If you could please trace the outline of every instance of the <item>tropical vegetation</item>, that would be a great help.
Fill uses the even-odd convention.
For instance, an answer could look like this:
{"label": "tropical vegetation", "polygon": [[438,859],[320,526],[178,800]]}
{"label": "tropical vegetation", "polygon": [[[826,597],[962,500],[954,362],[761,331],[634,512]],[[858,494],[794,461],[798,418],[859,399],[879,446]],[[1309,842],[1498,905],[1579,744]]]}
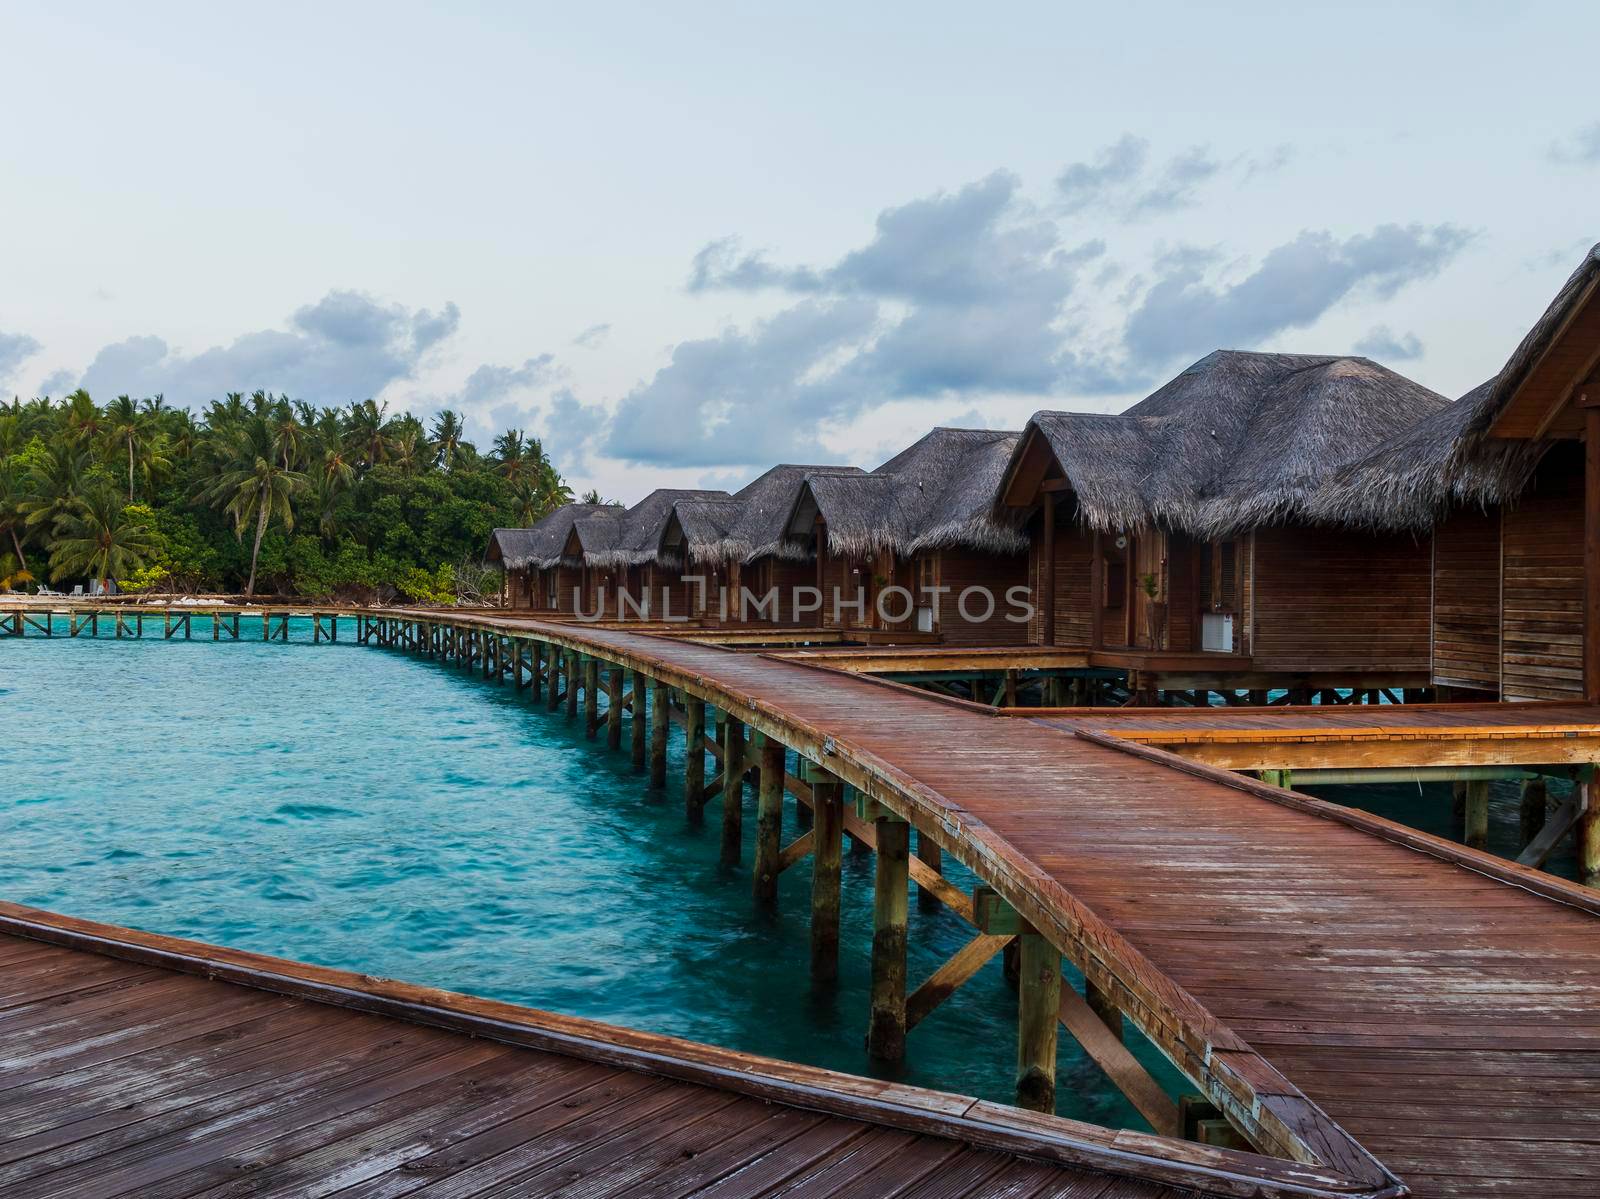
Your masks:
{"label": "tropical vegetation", "polygon": [[508,429],[484,455],[466,438],[460,414],[443,410],[428,424],[369,399],[343,408],[321,407],[263,392],[230,394],[196,414],[156,397],[138,400],[122,395],[102,407],[81,389],[64,398],[0,403],[0,591],[47,582],[136,591],[218,592],[448,602],[487,584],[474,565],[495,526],[526,526],[573,496],[538,439]]}

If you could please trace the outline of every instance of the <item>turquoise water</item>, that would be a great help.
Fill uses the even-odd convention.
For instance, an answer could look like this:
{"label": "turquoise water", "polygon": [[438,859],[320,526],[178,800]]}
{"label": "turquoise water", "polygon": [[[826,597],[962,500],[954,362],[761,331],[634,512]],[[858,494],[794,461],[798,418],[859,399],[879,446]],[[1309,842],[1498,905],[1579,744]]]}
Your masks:
{"label": "turquoise water", "polygon": [[[668,788],[653,792],[628,758],[584,739],[579,719],[548,713],[525,692],[391,650],[311,643],[298,621],[290,643],[227,642],[164,640],[146,640],[29,637],[0,639],[2,898],[59,912],[477,994],[856,1073],[879,1073],[865,1052],[873,858],[846,853],[838,987],[814,991],[807,976],[809,870],[802,864],[783,875],[777,912],[758,911],[750,897],[754,801],[747,793],[745,866],[731,871],[718,866],[719,803],[697,827],[683,817],[681,736],[673,735]],[[889,1077],[1009,1102],[1015,1059],[1015,1001],[996,959],[909,1035],[908,1060]],[[1058,1111],[1097,1123],[1144,1128],[1137,1114],[1063,1033]],[[949,913],[924,911],[912,900],[909,973],[914,985],[965,942],[971,930]],[[1133,1048],[1175,1094],[1189,1089],[1151,1046]],[[974,880],[952,863],[951,880],[966,890]],[[792,808],[785,815],[785,839],[796,833]]]}

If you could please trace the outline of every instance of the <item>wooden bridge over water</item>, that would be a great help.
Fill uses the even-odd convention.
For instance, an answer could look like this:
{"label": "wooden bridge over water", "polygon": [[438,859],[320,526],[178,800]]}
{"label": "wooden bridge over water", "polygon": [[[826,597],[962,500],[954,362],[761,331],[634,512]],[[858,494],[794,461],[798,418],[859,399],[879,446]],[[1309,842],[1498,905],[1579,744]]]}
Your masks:
{"label": "wooden bridge over water", "polygon": [[[1163,1136],[1145,1141],[1167,1184],[1236,1187],[1205,1173],[1204,1161],[1255,1179],[1238,1193],[1395,1194],[1403,1183],[1422,1195],[1579,1194],[1591,1191],[1600,1080],[1600,897],[1593,891],[1425,834],[1192,761],[1084,716],[1043,712],[1020,719],[866,677],[645,632],[421,611],[354,615],[358,639],[484,672],[576,716],[620,749],[625,722],[635,763],[663,782],[670,719],[723,769],[705,779],[706,753],[690,753],[686,801],[698,807],[718,798],[734,850],[744,805],[730,802],[750,773],[757,781],[758,850],[751,877],[756,899],[770,901],[775,874],[809,857],[813,866],[813,969],[825,971],[837,945],[837,869],[841,831],[850,831],[878,850],[870,1041],[883,1057],[903,1052],[918,1016],[1011,941],[1020,945],[1019,1097],[1048,1105],[1058,1026],[1065,1025]],[[1151,1038],[1258,1151],[1304,1165],[1318,1177],[1287,1178],[1265,1158],[1186,1145],[1177,1109],[1141,1072],[1116,1035],[1125,1020]],[[916,989],[905,978],[906,899],[911,880],[975,924],[970,944]],[[811,827],[785,847],[778,816],[786,792],[815,813]],[[945,853],[971,867],[987,888],[963,896],[937,874]],[[1089,981],[1085,997],[1062,985],[1063,956]],[[1111,1166],[1106,1176],[1157,1179],[1144,1162]],[[1600,726],[1600,710],[1567,711],[1572,726]],[[1048,1117],[1032,1117],[1067,1141],[1084,1139]],[[719,745],[708,739],[708,711],[721,714]],[[859,797],[854,811],[844,807],[841,784]],[[791,774],[785,748],[808,764]]]}

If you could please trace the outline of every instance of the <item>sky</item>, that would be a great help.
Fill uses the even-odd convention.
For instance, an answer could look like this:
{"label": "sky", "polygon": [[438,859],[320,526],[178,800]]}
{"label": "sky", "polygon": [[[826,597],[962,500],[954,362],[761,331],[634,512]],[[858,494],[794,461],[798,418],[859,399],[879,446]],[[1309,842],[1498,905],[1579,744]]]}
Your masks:
{"label": "sky", "polygon": [[654,4],[5,4],[0,13],[7,97],[0,114],[0,394],[153,395],[197,407],[228,392],[264,389],[327,405],[374,397],[421,415],[456,407],[480,447],[508,427],[539,436],[573,484],[630,502],[656,486],[736,486],[778,461],[877,464],[937,423],[1019,429],[1037,409],[1122,410],[1213,349],[1367,355],[1452,398],[1494,374],[1600,232],[1600,101],[1553,49],[1597,43],[1600,5],[1258,5]]}

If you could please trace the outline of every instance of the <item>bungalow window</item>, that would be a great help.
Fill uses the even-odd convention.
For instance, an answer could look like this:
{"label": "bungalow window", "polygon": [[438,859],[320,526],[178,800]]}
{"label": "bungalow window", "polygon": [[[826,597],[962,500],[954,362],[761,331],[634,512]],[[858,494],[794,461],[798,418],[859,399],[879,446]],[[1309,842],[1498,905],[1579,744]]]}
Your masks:
{"label": "bungalow window", "polygon": [[1120,610],[1124,607],[1127,584],[1127,564],[1125,560],[1109,560],[1105,563],[1104,582],[1105,593],[1103,604],[1104,608]]}
{"label": "bungalow window", "polygon": [[1200,600],[1202,610],[1223,613],[1237,612],[1238,603],[1238,560],[1237,541],[1211,543],[1200,577]]}

